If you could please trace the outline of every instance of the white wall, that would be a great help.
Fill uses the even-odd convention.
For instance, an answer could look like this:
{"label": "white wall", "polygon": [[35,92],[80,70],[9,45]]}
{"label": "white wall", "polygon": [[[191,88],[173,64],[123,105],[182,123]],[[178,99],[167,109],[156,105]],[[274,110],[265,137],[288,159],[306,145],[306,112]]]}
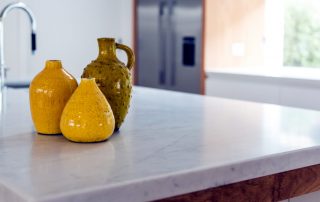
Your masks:
{"label": "white wall", "polygon": [[[20,34],[19,17],[20,13],[10,13],[7,17],[4,22],[5,24],[4,36],[5,54],[6,63],[14,65],[17,70],[20,70],[20,50],[18,45],[20,41],[20,37],[19,32]],[[0,8],[2,9],[6,4],[10,2],[9,0],[2,0],[4,1],[0,1]]]}
{"label": "white wall", "polygon": [[279,67],[283,65],[283,51],[284,29],[284,2],[276,0],[265,0],[265,15],[264,38],[264,66],[268,68],[275,68]]}
{"label": "white wall", "polygon": [[[37,51],[35,55],[31,55],[30,40],[30,30],[29,21],[26,15],[22,12],[18,10],[13,10],[8,16],[5,22],[5,49],[6,63],[10,69],[8,73],[8,80],[31,78],[43,68],[45,60],[50,59],[60,59],[67,70],[76,77],[80,77],[83,68],[97,56],[97,45],[96,38],[101,37],[113,37],[119,39],[125,44],[132,46],[132,0],[126,0],[53,0],[22,0],[32,9],[36,17],[38,25],[37,36]],[[6,0],[2,0],[0,5],[1,10],[10,1]],[[124,58],[124,54],[121,54],[120,58]]]}
{"label": "white wall", "polygon": [[211,73],[209,73],[206,82],[206,95],[236,99],[258,102],[268,103],[310,109],[320,110],[320,80],[296,78],[287,78],[267,76],[233,74],[223,73]]}

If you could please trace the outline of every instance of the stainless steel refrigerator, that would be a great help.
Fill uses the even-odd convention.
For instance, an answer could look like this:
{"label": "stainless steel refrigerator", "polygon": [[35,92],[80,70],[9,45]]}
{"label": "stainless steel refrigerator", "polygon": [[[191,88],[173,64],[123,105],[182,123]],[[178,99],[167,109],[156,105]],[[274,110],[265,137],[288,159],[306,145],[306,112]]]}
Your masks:
{"label": "stainless steel refrigerator", "polygon": [[203,0],[135,0],[136,21],[135,26],[135,46],[137,61],[136,65],[135,80],[136,85],[172,90],[202,94],[204,89],[203,56],[203,5]]}

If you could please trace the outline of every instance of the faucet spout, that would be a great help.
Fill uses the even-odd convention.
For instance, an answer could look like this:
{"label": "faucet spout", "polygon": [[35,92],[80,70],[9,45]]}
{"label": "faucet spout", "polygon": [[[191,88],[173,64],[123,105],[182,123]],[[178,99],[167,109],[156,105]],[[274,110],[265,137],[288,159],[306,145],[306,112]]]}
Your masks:
{"label": "faucet spout", "polygon": [[30,20],[31,24],[31,49],[33,54],[36,50],[36,32],[37,26],[35,18],[33,13],[29,7],[25,4],[21,2],[17,2],[19,3],[11,3],[4,7],[0,13],[0,70],[1,82],[0,80],[1,85],[1,89],[3,88],[5,84],[4,79],[5,81],[5,69],[4,50],[4,30],[3,21],[6,17],[9,12],[15,8],[20,9],[26,12]]}

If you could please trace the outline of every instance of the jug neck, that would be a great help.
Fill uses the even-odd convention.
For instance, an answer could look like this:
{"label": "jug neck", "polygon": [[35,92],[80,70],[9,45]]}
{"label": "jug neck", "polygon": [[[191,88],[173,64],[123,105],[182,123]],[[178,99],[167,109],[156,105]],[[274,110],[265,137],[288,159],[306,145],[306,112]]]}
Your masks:
{"label": "jug neck", "polygon": [[116,46],[115,39],[113,38],[98,38],[99,52],[99,54],[97,59],[102,59],[106,58],[111,59],[116,58]]}

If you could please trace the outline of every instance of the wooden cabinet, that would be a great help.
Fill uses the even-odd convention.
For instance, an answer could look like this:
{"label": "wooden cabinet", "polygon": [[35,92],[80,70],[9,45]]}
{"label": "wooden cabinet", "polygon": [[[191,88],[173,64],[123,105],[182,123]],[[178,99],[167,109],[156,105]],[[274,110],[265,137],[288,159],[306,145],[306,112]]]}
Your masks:
{"label": "wooden cabinet", "polygon": [[235,201],[239,202],[256,201],[268,202],[279,201],[285,201],[288,199],[295,202],[317,202],[320,196],[320,192],[315,192],[320,190],[320,165],[316,165],[298,169],[276,174],[253,179],[209,189],[192,193],[161,200],[160,201],[178,202],[182,201],[187,202],[197,201],[198,202],[206,202],[211,201],[216,202],[224,202]]}

